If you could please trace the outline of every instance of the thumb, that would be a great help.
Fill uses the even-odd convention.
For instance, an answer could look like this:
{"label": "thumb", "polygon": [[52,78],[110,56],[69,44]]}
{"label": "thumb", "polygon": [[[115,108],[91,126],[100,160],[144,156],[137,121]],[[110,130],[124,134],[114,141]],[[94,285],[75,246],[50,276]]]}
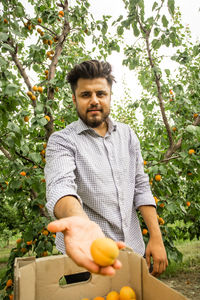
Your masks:
{"label": "thumb", "polygon": [[63,219],[56,220],[52,222],[49,223],[47,227],[47,229],[51,232],[62,232],[67,229],[69,228],[69,226],[67,218],[63,218]]}

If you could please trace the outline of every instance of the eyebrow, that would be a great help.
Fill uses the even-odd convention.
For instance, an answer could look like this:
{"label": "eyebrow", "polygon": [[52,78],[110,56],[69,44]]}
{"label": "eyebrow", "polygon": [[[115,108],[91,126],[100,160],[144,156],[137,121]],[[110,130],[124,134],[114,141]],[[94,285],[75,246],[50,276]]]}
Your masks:
{"label": "eyebrow", "polygon": [[[96,90],[95,93],[100,93],[98,92],[104,93],[108,93],[108,91],[106,90]],[[86,90],[81,92],[80,91],[80,95],[87,93],[91,93],[91,91]]]}

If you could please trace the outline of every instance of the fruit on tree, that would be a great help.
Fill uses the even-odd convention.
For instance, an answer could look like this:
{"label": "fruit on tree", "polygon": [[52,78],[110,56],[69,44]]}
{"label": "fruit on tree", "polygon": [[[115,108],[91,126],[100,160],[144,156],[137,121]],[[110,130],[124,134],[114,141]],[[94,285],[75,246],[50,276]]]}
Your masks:
{"label": "fruit on tree", "polygon": [[147,235],[148,231],[148,230],[144,228],[142,231],[142,233],[143,235]]}
{"label": "fruit on tree", "polygon": [[28,91],[27,94],[31,99],[32,96],[34,94],[30,91]]}
{"label": "fruit on tree", "polygon": [[26,172],[25,171],[21,171],[23,172],[20,172],[21,177],[22,176],[26,176]]}
{"label": "fruit on tree", "polygon": [[43,92],[43,89],[40,85],[38,88],[38,92],[41,93]]}
{"label": "fruit on tree", "polygon": [[25,122],[28,122],[29,121],[29,117],[27,116],[25,116],[24,119]]}
{"label": "fruit on tree", "polygon": [[6,286],[7,288],[12,286],[13,282],[12,279],[8,279],[6,283]]}
{"label": "fruit on tree", "polygon": [[162,178],[160,174],[156,174],[158,175],[155,175],[155,179],[157,182],[161,181]]}
{"label": "fruit on tree", "polygon": [[189,155],[195,154],[195,150],[193,149],[189,149],[188,153],[191,154]]}
{"label": "fruit on tree", "polygon": [[33,86],[33,91],[38,91],[38,87],[37,86]]}
{"label": "fruit on tree", "polygon": [[63,17],[64,15],[64,11],[59,11],[58,15],[60,16],[58,17]]}
{"label": "fruit on tree", "polygon": [[43,117],[49,122],[50,121],[50,117],[46,115]]}
{"label": "fruit on tree", "polygon": [[36,100],[36,96],[34,95],[32,95],[31,98],[34,102]]}

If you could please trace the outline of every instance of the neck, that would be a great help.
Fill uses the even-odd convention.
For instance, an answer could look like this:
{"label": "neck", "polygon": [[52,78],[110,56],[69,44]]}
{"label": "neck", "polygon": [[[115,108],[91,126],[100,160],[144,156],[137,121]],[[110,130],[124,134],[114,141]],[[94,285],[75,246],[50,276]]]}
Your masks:
{"label": "neck", "polygon": [[106,134],[108,130],[108,125],[106,121],[102,123],[99,127],[93,128],[95,131],[96,132],[100,135],[104,137]]}

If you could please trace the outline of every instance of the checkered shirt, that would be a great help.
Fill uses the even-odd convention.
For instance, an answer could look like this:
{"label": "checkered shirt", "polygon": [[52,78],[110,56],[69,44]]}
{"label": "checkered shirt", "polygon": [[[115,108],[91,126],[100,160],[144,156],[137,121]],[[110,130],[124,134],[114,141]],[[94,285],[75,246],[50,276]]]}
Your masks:
{"label": "checkered shirt", "polygon": [[[117,241],[123,241],[137,253],[143,255],[145,251],[145,247],[137,214],[136,210],[142,205],[151,205],[155,206],[155,201],[151,192],[150,188],[148,175],[144,173],[143,163],[143,159],[141,154],[139,141],[136,135],[129,126],[112,120],[108,117],[108,131],[104,137],[97,134],[94,129],[90,128],[81,120],[76,121],[67,126],[63,130],[55,132],[50,136],[46,151],[46,164],[45,168],[47,208],[51,216],[55,218],[54,213],[54,209],[55,205],[60,198],[69,195],[73,195],[78,198],[84,210],[92,221],[98,223],[105,235]],[[57,233],[56,238],[56,247],[60,252],[65,253],[65,247],[62,233]]]}

